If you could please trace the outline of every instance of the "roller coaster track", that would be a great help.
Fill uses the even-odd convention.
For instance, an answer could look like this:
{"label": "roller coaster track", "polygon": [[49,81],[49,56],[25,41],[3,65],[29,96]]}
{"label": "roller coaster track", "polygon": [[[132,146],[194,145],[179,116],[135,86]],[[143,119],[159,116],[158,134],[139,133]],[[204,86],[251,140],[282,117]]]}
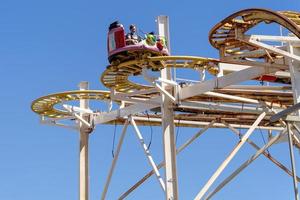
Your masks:
{"label": "roller coaster track", "polygon": [[[66,104],[71,101],[78,101],[82,99],[88,99],[96,101],[111,101],[110,92],[98,90],[88,90],[84,91],[70,91],[48,95],[37,99],[32,104],[31,109],[38,114],[49,118],[56,119],[72,117],[72,114],[62,109],[62,104]],[[235,111],[223,111],[210,108],[208,109],[204,108],[182,108],[179,106],[174,106],[176,120],[183,120],[183,119],[195,122],[208,122],[212,119],[218,118],[219,119],[225,119],[233,124],[237,124],[250,125],[254,121],[257,114],[245,110],[238,113]],[[246,89],[234,88],[218,89],[214,91],[220,94],[235,95],[246,98],[250,98],[259,102],[269,102],[280,107],[287,107],[293,104],[292,92],[282,92],[281,89],[287,90],[289,88],[284,89],[283,87],[266,87],[265,90],[258,91],[252,88]],[[220,97],[215,97],[204,94],[187,99],[187,102],[196,102],[203,103],[207,102],[222,103],[237,103],[241,105],[240,101],[232,99],[228,99]],[[146,115],[142,113],[136,115],[143,118],[145,120],[138,120],[138,124],[149,125],[160,125],[160,122],[156,120],[150,121],[146,118],[150,117],[156,119],[162,118],[159,110],[154,114],[150,114]],[[118,119],[108,122],[111,124],[120,124],[124,123],[124,119]],[[192,126],[179,121],[176,125],[179,126]],[[266,118],[261,125],[268,124],[269,117]],[[134,98],[146,98],[142,95],[135,95]],[[274,126],[278,126],[278,124],[274,124]],[[195,124],[193,127],[198,125]]]}
{"label": "roller coaster track", "polygon": [[[289,11],[277,11],[279,12],[263,9],[247,9],[235,13],[229,16],[214,26],[209,33],[209,40],[212,46],[218,49],[223,51],[223,54],[228,55],[235,55],[253,51],[258,49],[257,47],[245,42],[238,39],[238,34],[242,34],[244,35],[249,31],[257,26],[263,22],[268,24],[275,23],[282,26],[290,31],[296,36],[300,39],[300,13]],[[260,54],[252,54],[252,56],[245,58],[267,58],[265,51],[264,53]],[[279,55],[273,54],[270,55],[274,58]]]}
{"label": "roller coaster track", "polygon": [[149,89],[152,86],[143,85],[135,83],[129,80],[130,76],[141,75],[143,68],[150,69],[154,71],[158,71],[163,68],[170,67],[178,68],[201,69],[206,69],[212,73],[212,74],[216,74],[217,65],[219,61],[216,59],[198,57],[186,56],[160,56],[158,57],[147,57],[143,59],[139,59],[125,62],[121,63],[118,65],[109,65],[103,73],[101,77],[101,81],[105,86],[109,88],[113,88],[117,91],[124,92],[131,92],[137,90]]}
{"label": "roller coaster track", "polygon": [[[263,22],[268,23],[276,23],[286,28],[300,38],[300,14],[295,12],[287,11],[278,12],[262,9],[248,9],[240,11],[229,16],[213,27],[209,34],[209,42],[216,48],[220,50],[223,48],[226,55],[242,54],[247,51],[252,51],[258,48],[238,39],[236,33],[246,34],[246,32]],[[143,69],[155,71],[170,67],[192,69],[196,70],[203,69],[207,70],[214,75],[218,72],[217,66],[224,58],[217,59],[188,56],[158,56],[152,57],[147,54],[143,56],[139,55],[135,59],[116,64],[110,64],[102,74],[101,81],[106,87],[122,93],[126,93],[153,88],[153,86],[136,83],[130,80],[133,76],[141,75]],[[61,104],[67,101],[84,99],[101,100],[110,100],[110,92],[106,91],[90,90],[86,91],[72,91],[59,93],[45,96],[33,101],[31,108],[37,114],[51,118],[63,118],[71,115],[69,113],[58,108],[57,104]],[[282,107],[287,107],[293,104],[292,94],[290,88],[282,91],[276,91],[272,89],[258,91],[254,89],[251,90],[234,88],[234,87],[223,89],[215,89],[214,92],[225,94],[236,95],[240,97],[250,98],[262,102],[269,102],[270,105],[274,103]],[[207,114],[206,117],[210,116],[215,117],[222,118],[222,116],[237,115],[240,113],[228,112],[224,112],[217,115],[215,111],[187,109],[182,109],[175,106],[173,110],[178,111],[190,112],[192,114],[178,114],[175,118],[179,119],[183,116],[188,116],[194,120],[199,117],[198,121],[205,120],[196,113],[202,113]],[[185,101],[196,101],[222,103],[241,103],[241,102],[220,97],[215,97],[204,94],[189,98]],[[159,90],[151,94],[138,95],[135,97],[148,99],[153,96],[159,95]],[[260,54],[257,58],[265,58],[266,54]],[[243,123],[244,119],[240,118],[236,123]],[[273,53],[272,56],[278,56]],[[268,62],[266,58],[265,62]]]}
{"label": "roller coaster track", "polygon": [[[94,90],[87,90],[69,91],[47,95],[33,101],[31,107],[34,112],[44,117],[55,120],[64,119],[74,119],[75,114],[62,108],[64,104],[85,99],[114,102],[122,105],[118,110],[104,112],[92,111],[94,116],[116,113],[119,114],[102,123],[109,124],[123,124],[128,120],[120,116],[121,109],[136,105],[143,106],[151,99],[159,99],[162,91],[150,84],[146,85],[133,81],[135,76],[144,75],[144,70],[160,71],[165,68],[176,68],[208,71],[211,75],[217,75],[220,70],[218,66],[221,63],[234,64],[272,68],[273,77],[275,70],[289,72],[284,55],[279,52],[269,50],[255,44],[249,40],[249,33],[261,24],[268,24],[273,23],[279,25],[293,33],[295,37],[300,38],[300,13],[289,11],[275,11],[254,8],[244,10],[234,13],[215,25],[209,33],[209,41],[213,47],[219,50],[220,59],[207,58],[192,56],[157,56],[148,52],[140,53],[131,52],[119,57],[124,62],[113,61],[102,74],[100,80],[104,86],[110,89],[110,91]],[[282,86],[242,85],[232,85],[218,88],[218,81],[215,87],[209,87],[205,84],[201,85],[210,89],[209,92],[198,93],[182,98],[180,102],[174,101],[171,107],[174,111],[174,126],[193,127],[200,127],[209,126],[213,122],[212,127],[221,128],[251,128],[261,114],[266,114],[256,128],[264,128],[270,130],[283,130],[283,122],[270,123],[270,117],[276,112],[294,105],[293,93],[291,85],[291,80],[289,76],[288,80],[278,81],[290,84]],[[133,114],[136,124],[148,126],[161,126],[163,120],[160,108],[161,104],[156,104],[149,113],[137,112]],[[265,156],[291,176],[291,171],[276,160],[269,153],[263,152]],[[122,196],[127,195],[150,176],[152,172],[143,178]],[[177,89],[181,90],[192,85],[177,85]],[[294,145],[300,149],[300,143],[294,139]],[[175,96],[175,87],[172,95]],[[256,81],[260,77],[255,77]],[[134,102],[144,102],[139,104]]]}
{"label": "roller coaster track", "polygon": [[110,92],[106,91],[94,90],[78,91],[80,90],[76,91],[69,91],[58,93],[52,94],[38,98],[32,102],[31,109],[35,112],[40,115],[49,117],[50,118],[61,118],[70,117],[71,115],[70,113],[61,109],[56,107],[56,105],[65,103],[71,101],[77,101],[81,99],[99,100],[101,101],[110,99]]}
{"label": "roller coaster track", "polygon": [[[209,42],[217,49],[224,51],[224,56],[229,55],[240,55],[246,52],[253,52],[259,48],[238,39],[237,33],[244,34],[251,29],[263,22],[268,23],[276,23],[286,28],[300,38],[300,14],[295,12],[287,11],[278,12],[262,9],[248,9],[237,12],[231,15],[213,27],[209,34]],[[129,80],[131,76],[140,75],[144,67],[156,71],[166,67],[199,69],[207,69],[213,74],[217,73],[215,66],[220,60],[216,59],[198,57],[184,56],[159,56],[157,57],[148,57],[124,62],[117,65],[109,65],[103,73],[101,77],[101,81],[106,87],[114,89],[121,92],[129,92],[137,90],[149,89],[151,86],[135,83]],[[269,62],[270,57],[275,59],[281,57],[281,56],[274,53],[267,53],[264,51],[261,52],[239,57],[242,65],[245,59],[262,59],[266,62]],[[221,57],[221,62],[225,61]]]}

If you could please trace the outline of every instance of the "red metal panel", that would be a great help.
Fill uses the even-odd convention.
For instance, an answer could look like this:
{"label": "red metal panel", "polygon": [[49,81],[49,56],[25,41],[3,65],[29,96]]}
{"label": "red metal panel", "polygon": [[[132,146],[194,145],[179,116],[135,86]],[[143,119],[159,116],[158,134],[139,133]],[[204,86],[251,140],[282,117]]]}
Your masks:
{"label": "red metal panel", "polygon": [[266,75],[264,75],[260,77],[259,80],[270,82],[275,82],[277,78],[276,76]]}
{"label": "red metal panel", "polygon": [[113,51],[119,48],[121,48],[125,46],[125,32],[123,27],[117,27],[108,32],[107,39],[107,46],[108,54]]}
{"label": "red metal panel", "polygon": [[115,35],[116,48],[119,49],[117,48],[121,48],[125,46],[125,35],[124,28],[122,27],[118,27],[114,33]]}

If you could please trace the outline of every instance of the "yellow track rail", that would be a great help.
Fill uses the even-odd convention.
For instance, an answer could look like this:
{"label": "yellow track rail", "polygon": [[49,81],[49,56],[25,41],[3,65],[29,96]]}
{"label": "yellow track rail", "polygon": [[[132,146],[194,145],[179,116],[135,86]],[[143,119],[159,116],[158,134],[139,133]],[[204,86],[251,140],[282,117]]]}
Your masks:
{"label": "yellow track rail", "polygon": [[138,59],[121,63],[118,65],[109,65],[103,73],[101,77],[101,82],[108,88],[113,88],[118,91],[123,92],[128,92],[145,89],[149,89],[151,86],[144,85],[135,83],[129,80],[129,77],[139,75],[142,73],[143,66],[154,71],[158,71],[164,68],[171,67],[178,68],[201,69],[206,69],[213,74],[217,74],[217,64],[220,60],[210,58],[206,58],[190,56],[158,56],[156,57],[150,57],[142,59]]}
{"label": "yellow track rail", "polygon": [[236,32],[238,28],[241,34],[244,34],[251,29],[264,22],[268,24],[271,23],[276,23],[286,28],[300,38],[300,13],[289,11],[277,11],[279,12],[263,9],[247,9],[235,13],[229,16],[214,26],[211,30],[209,34],[209,40],[212,46],[218,49],[224,48],[224,53],[230,55],[239,54],[246,51],[252,51],[258,48],[248,43],[239,41],[236,37]]}
{"label": "yellow track rail", "polygon": [[[276,23],[281,25],[289,30],[300,39],[300,14],[295,12],[287,11],[278,12],[262,9],[246,9],[233,14],[223,20],[212,28],[209,35],[209,41],[215,48],[224,50],[224,54],[231,55],[241,54],[246,51],[252,51],[258,48],[242,41],[236,39],[236,30],[242,31],[243,34],[263,22],[268,23]],[[130,77],[140,75],[143,68],[156,71],[169,67],[195,69],[206,69],[212,74],[216,74],[218,69],[217,65],[220,61],[216,59],[188,56],[160,56],[150,57],[147,53],[144,55],[132,53],[132,57],[136,59],[120,63],[109,65],[103,73],[101,77],[101,82],[108,88],[112,88],[117,91],[126,93],[139,90],[148,89],[152,86],[135,83],[130,80]],[[61,104],[68,101],[74,101],[82,99],[100,100],[100,101],[110,99],[110,91],[88,90],[86,91],[69,91],[60,93],[52,94],[39,98],[32,102],[31,109],[38,114],[52,118],[59,118],[70,117],[69,113],[58,108],[57,104]],[[284,98],[275,97],[266,92],[261,100],[279,103],[286,105],[291,104],[292,99],[290,94]],[[201,95],[190,99],[197,101],[206,99],[213,102],[225,102],[225,100],[216,98],[208,97]],[[237,95],[251,97],[244,91]],[[227,94],[231,91],[223,91]],[[275,53],[270,56],[276,56]],[[255,99],[255,97],[250,96]]]}
{"label": "yellow track rail", "polygon": [[56,106],[55,105],[69,101],[74,101],[82,99],[101,100],[105,100],[109,99],[111,93],[107,91],[93,90],[78,91],[80,90],[76,91],[70,91],[59,93],[52,94],[45,96],[39,98],[32,102],[31,109],[36,113],[40,115],[52,118],[62,118],[72,116],[67,112],[54,107]]}

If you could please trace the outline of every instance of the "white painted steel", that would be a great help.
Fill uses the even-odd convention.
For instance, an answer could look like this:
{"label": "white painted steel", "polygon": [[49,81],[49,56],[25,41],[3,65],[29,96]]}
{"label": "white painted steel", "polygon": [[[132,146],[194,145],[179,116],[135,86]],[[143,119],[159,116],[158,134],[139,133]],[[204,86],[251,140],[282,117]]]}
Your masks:
{"label": "white painted steel", "polygon": [[123,142],[123,141],[125,137],[127,128],[129,123],[128,120],[126,120],[122,130],[122,133],[120,137],[116,151],[110,168],[106,181],[101,197],[101,200],[105,200],[105,199],[110,182],[116,165]]}
{"label": "white painted steel", "polygon": [[93,111],[90,109],[84,109],[79,107],[66,104],[61,105],[67,110],[70,112],[74,112],[83,113],[93,114]]}
{"label": "white painted steel", "polygon": [[154,93],[158,92],[159,91],[155,88],[151,88],[151,89],[144,90],[140,90],[128,93],[122,93],[123,95],[128,97],[138,95],[140,95]]}
{"label": "white painted steel", "polygon": [[[86,126],[91,128],[92,127],[90,123],[88,122],[82,117],[74,112],[71,107],[64,104],[63,107],[71,114],[77,118],[75,119],[77,119]],[[84,112],[82,112],[82,114],[83,116]]]}
{"label": "white painted steel", "polygon": [[296,172],[296,167],[294,155],[293,146],[292,132],[291,130],[290,123],[287,122],[287,129],[288,137],[289,149],[291,165],[293,174],[293,182],[294,190],[295,200],[299,200],[298,189],[297,177]]}
{"label": "white painted steel", "polygon": [[242,38],[242,41],[245,41],[254,45],[258,47],[260,47],[264,49],[266,49],[272,52],[274,52],[280,55],[285,56],[289,58],[294,59],[298,61],[300,61],[300,56],[294,55],[296,54],[290,53],[288,52],[275,47],[258,41],[250,38],[249,40],[243,40]]}
{"label": "white painted steel", "polygon": [[[105,113],[106,112],[100,113],[99,114],[99,115],[94,118],[94,123],[96,124],[100,124],[108,122],[114,120],[118,118],[122,118],[131,115],[151,109],[158,107],[159,107],[159,105],[147,104],[147,102],[143,103],[145,104],[140,103],[132,105],[122,108],[109,112]],[[150,99],[150,101],[160,103],[161,101],[161,97],[157,97]]]}
{"label": "white painted steel", "polygon": [[[215,122],[215,120],[214,120],[208,124],[203,128],[187,141],[177,149],[176,154],[178,154],[187,147],[191,144],[213,125]],[[125,198],[132,192],[141,185],[149,178],[155,173],[154,170],[152,170],[149,172],[135,184],[128,190],[121,195],[118,199],[121,200]],[[162,162],[156,167],[159,169],[164,167],[166,163]]]}
{"label": "white painted steel", "polygon": [[248,166],[257,158],[268,148],[278,140],[286,131],[286,129],[285,129],[277,135],[270,139],[270,141],[260,149],[252,156],[246,161],[236,170],[229,176],[223,181],[210,193],[208,195],[205,199],[207,200],[209,199],[219,191],[227,184],[232,180],[242,171]]}
{"label": "white painted steel", "polygon": [[296,113],[298,113],[298,111],[300,108],[300,103],[298,103],[293,106],[289,107],[286,109],[281,111],[274,115],[270,118],[270,122],[275,122],[281,119],[284,119],[286,121],[293,121],[291,120],[297,121],[298,116],[291,116],[291,114],[295,112]]}
{"label": "white painted steel", "polygon": [[291,42],[295,45],[296,44],[300,44],[300,39],[296,37],[292,36],[280,36],[264,35],[250,35],[249,37],[245,36],[245,38],[258,41],[264,41],[279,42],[283,42],[287,43]]}
{"label": "white painted steel", "polygon": [[[288,174],[291,176],[293,176],[293,173],[286,167],[272,156],[267,152],[265,150],[262,154],[272,162],[283,170]],[[238,136],[240,136],[240,134],[238,130],[234,128],[229,124],[224,121],[221,122],[223,123],[234,133]],[[249,139],[247,139],[247,142],[253,147],[257,150],[261,149],[260,148],[259,146],[254,143],[254,142]],[[273,137],[269,137],[269,141],[271,138]],[[297,178],[298,182],[300,179],[298,178]]]}
{"label": "white painted steel", "polygon": [[176,102],[176,100],[171,94],[158,84],[156,82],[155,85],[161,92],[162,94],[163,92],[164,97],[166,97],[174,103]]}
{"label": "white painted steel", "polygon": [[[161,103],[162,118],[163,142],[164,148],[164,159],[166,164],[165,173],[166,179],[165,177],[166,185],[166,200],[178,200],[178,190],[176,162],[176,151],[174,129],[174,112],[172,108],[172,100],[168,99],[166,94],[162,93],[162,105]],[[169,24],[169,20],[168,16],[158,16],[157,21],[158,31],[159,35],[165,37],[167,42],[167,47],[171,53],[170,45]],[[171,73],[171,68],[165,68],[161,70],[161,78],[167,80],[172,80]],[[166,90],[168,85],[162,81],[162,89]]]}
{"label": "white painted steel", "polygon": [[[121,93],[117,93],[112,95],[111,95],[114,100],[118,100],[122,102],[122,103],[126,102],[127,103],[132,103],[132,104],[136,103],[147,104],[160,106],[160,103],[156,101],[152,101],[151,99],[147,99],[138,97],[131,97],[126,95],[126,94]],[[122,108],[125,106],[120,106],[120,108]]]}
{"label": "white painted steel", "polygon": [[39,122],[42,124],[53,126],[61,127],[64,128],[78,131],[80,129],[76,126],[73,126],[60,123],[59,123],[54,120],[47,119],[43,119]]}
{"label": "white painted steel", "polygon": [[[291,76],[292,87],[294,100],[294,104],[300,103],[300,62],[292,59],[288,59],[290,72]],[[291,45],[289,45],[288,48],[289,52],[292,54],[300,55],[300,47],[294,47]],[[297,115],[300,116],[300,112],[298,109]]]}
{"label": "white painted steel", "polygon": [[245,81],[258,77],[264,74],[269,74],[269,73],[277,71],[276,69],[270,69],[267,67],[250,67],[240,71],[234,72],[224,76],[209,80],[189,86],[182,88],[180,93],[179,94],[181,100],[208,92],[213,90],[214,89],[222,88]]}
{"label": "white painted steel", "polygon": [[159,77],[157,80],[158,82],[162,82],[173,86],[177,86],[178,85],[177,82],[171,80],[163,79]]}
{"label": "white painted steel", "polygon": [[296,131],[293,131],[292,133],[294,137],[295,140],[294,141],[295,145],[296,143],[298,147],[300,144],[298,140],[296,139],[300,138],[300,129],[296,124],[292,122],[291,124],[292,124]]}
{"label": "white painted steel", "polygon": [[221,93],[213,92],[210,91],[208,92],[203,93],[210,96],[225,98],[225,99],[236,100],[242,102],[249,103],[257,104],[261,103],[257,100],[255,100],[248,98],[242,97],[231,95]]}
{"label": "white painted steel", "polygon": [[[89,138],[89,134],[86,130],[86,125],[80,121],[79,125],[80,129],[80,139],[79,166],[79,185],[80,189],[79,192],[80,200],[88,200],[89,198],[89,165],[88,150]],[[85,109],[89,109],[89,100],[87,99],[80,99],[80,108]],[[88,90],[88,82],[81,82],[79,85],[79,89],[82,90]],[[86,119],[84,114],[80,113],[80,117]]]}
{"label": "white painted steel", "polygon": [[264,117],[265,117],[266,113],[264,112],[262,113],[261,113],[257,119],[250,128],[241,139],[239,143],[237,144],[233,150],[229,155],[223,162],[220,166],[212,176],[201,190],[197,195],[195,198],[195,200],[199,200],[203,198],[203,197],[210,187],[222,172],[226,167],[229,163],[234,157],[239,150],[247,140]]}
{"label": "white painted steel", "polygon": [[[187,126],[196,127],[203,127],[210,123],[209,122],[205,122],[188,120],[184,120],[180,119],[182,120],[174,120],[174,123]],[[152,118],[135,116],[136,121],[137,120],[141,120],[147,122],[155,122],[160,123],[163,121],[159,118]],[[283,127],[264,126],[258,126],[256,127],[263,130],[267,129],[268,130],[276,130],[280,131],[284,129]],[[252,126],[249,125],[233,124],[231,124],[231,126],[237,128],[248,129]],[[214,123],[213,128],[226,128],[226,126],[222,123]]]}
{"label": "white painted steel", "polygon": [[188,101],[190,102],[184,101],[186,102],[182,102],[176,107],[183,108],[187,108],[198,110],[208,110],[225,111],[241,113],[248,113],[259,114],[263,111],[265,111],[269,114],[270,114],[274,113],[270,110],[265,109],[260,106],[247,106],[242,104],[238,105],[233,105],[220,103],[208,102],[194,102]]}
{"label": "white painted steel", "polygon": [[131,116],[130,121],[133,126],[137,137],[142,147],[147,158],[155,173],[161,187],[164,192],[165,192],[165,184],[155,163],[154,160],[151,155],[150,151],[147,147],[141,134],[135,122],[134,117],[132,117]]}

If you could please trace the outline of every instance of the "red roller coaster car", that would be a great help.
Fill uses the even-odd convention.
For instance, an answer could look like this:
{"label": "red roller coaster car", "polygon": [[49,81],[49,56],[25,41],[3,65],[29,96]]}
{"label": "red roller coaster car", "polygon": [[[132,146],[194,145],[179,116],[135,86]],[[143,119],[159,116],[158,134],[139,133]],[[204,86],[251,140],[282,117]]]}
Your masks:
{"label": "red roller coaster car", "polygon": [[150,34],[146,34],[146,39],[143,39],[142,41],[135,44],[130,44],[130,41],[126,41],[125,37],[125,33],[123,25],[117,22],[113,22],[115,23],[110,24],[109,29],[107,40],[108,59],[111,64],[114,62],[122,62],[134,59],[138,56],[145,54],[152,56],[165,56],[169,55],[168,49],[166,47],[164,38]]}

